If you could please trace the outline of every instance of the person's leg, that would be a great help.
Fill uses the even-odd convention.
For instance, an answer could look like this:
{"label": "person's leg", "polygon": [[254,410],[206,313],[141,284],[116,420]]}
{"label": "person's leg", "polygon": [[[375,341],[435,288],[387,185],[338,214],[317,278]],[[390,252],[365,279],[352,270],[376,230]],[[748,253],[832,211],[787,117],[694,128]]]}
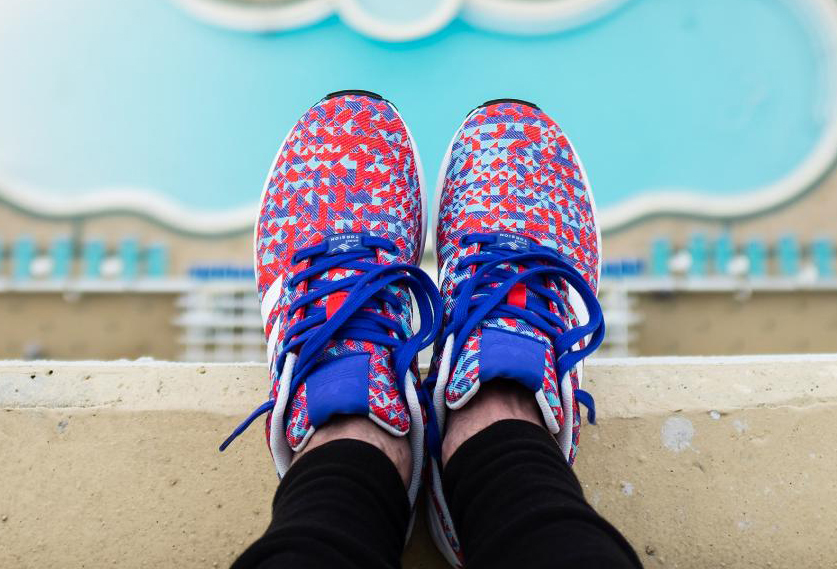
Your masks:
{"label": "person's leg", "polygon": [[635,553],[621,534],[598,514],[585,500],[579,482],[560,452],[554,439],[542,425],[542,417],[530,393],[519,384],[494,382],[485,385],[468,406],[450,413],[447,435],[442,447],[444,489],[461,544],[466,568],[470,569],[507,568],[513,566],[532,568],[551,567],[608,568],[612,569],[642,567]]}
{"label": "person's leg", "polygon": [[581,390],[583,360],[603,342],[604,318],[596,296],[601,265],[599,232],[589,181],[573,146],[558,125],[539,106],[516,99],[488,100],[468,114],[454,136],[442,170],[437,229],[438,279],[445,306],[445,337],[438,343],[426,397],[432,397],[430,491],[432,537],[448,560],[478,569],[489,567],[634,567],[640,564],[627,542],[585,502],[579,483],[570,469],[577,451],[581,421],[579,403],[594,407],[591,395]]}
{"label": "person's leg", "polygon": [[410,516],[410,508],[405,487],[410,477],[412,459],[407,439],[390,435],[367,419],[360,417],[338,417],[316,432],[303,452],[294,457],[292,466],[279,486],[273,502],[273,519],[265,534],[247,549],[235,563],[233,568],[317,568],[321,567],[387,569],[399,566]]}

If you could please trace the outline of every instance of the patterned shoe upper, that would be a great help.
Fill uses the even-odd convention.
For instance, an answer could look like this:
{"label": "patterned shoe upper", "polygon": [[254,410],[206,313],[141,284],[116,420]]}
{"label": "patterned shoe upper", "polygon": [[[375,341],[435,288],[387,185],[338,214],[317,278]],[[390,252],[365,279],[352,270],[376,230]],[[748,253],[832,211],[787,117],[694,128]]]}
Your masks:
{"label": "patterned shoe upper", "polygon": [[[445,396],[448,408],[462,407],[479,389],[480,382],[509,375],[536,392],[550,430],[557,433],[571,409],[573,426],[572,446],[563,450],[571,462],[576,452],[579,418],[575,396],[562,393],[558,359],[567,355],[556,351],[557,343],[573,337],[565,332],[576,329],[588,319],[588,314],[575,314],[580,309],[597,318],[588,330],[597,345],[604,330],[595,296],[599,269],[599,242],[591,198],[582,168],[566,136],[551,118],[534,106],[515,102],[495,102],[472,111],[454,138],[441,194],[437,240],[440,288],[445,305],[446,337],[456,322],[467,325],[466,336],[457,336]],[[512,282],[502,302],[475,320],[468,318],[481,308],[477,305],[516,276],[534,268],[537,274]],[[579,387],[577,365],[567,365],[573,391]],[[587,353],[596,347],[581,340],[571,344]],[[479,283],[467,282],[487,264],[492,265],[478,274]],[[492,350],[481,350],[482,344],[492,344]],[[560,264],[560,272],[546,270]]]}
{"label": "patterned shoe upper", "polygon": [[[439,327],[441,302],[433,283],[416,267],[421,255],[424,226],[418,168],[410,137],[402,120],[390,103],[371,93],[345,92],[324,98],[305,113],[285,139],[266,182],[255,237],[257,280],[271,367],[271,398],[232,435],[238,435],[259,413],[268,413],[267,436],[281,476],[289,461],[287,449],[300,451],[314,430],[336,414],[364,414],[394,435],[405,435],[421,410],[410,408],[405,392],[417,379],[416,352],[431,342]],[[410,292],[415,296],[422,319],[421,329],[413,336]],[[285,441],[276,441],[280,420]]]}
{"label": "patterned shoe upper", "polygon": [[434,541],[451,565],[462,566],[463,558],[454,524],[446,503],[441,475],[441,444],[447,411],[465,406],[485,382],[499,379],[516,381],[532,391],[550,431],[570,463],[575,457],[579,425],[578,400],[592,408],[592,399],[579,389],[580,362],[601,343],[605,326],[596,297],[599,266],[599,241],[593,205],[583,170],[567,138],[556,124],[537,107],[516,100],[487,102],[469,114],[452,141],[440,191],[437,234],[440,288],[444,304],[444,332],[436,348],[430,373],[421,390],[429,411],[427,437],[430,454],[428,516]]}

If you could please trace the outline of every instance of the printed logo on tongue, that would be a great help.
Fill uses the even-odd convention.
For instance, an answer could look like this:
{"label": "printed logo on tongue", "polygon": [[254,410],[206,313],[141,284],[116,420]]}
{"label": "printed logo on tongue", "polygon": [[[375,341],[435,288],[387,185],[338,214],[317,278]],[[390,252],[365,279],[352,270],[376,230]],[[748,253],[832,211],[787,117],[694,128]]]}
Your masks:
{"label": "printed logo on tongue", "polygon": [[486,248],[499,248],[514,251],[525,251],[530,249],[532,245],[537,245],[536,241],[528,237],[519,234],[500,232],[492,234],[497,238],[495,243]]}
{"label": "printed logo on tongue", "polygon": [[342,254],[350,252],[363,251],[370,251],[370,249],[362,244],[362,238],[364,234],[358,233],[342,233],[329,236],[325,239],[328,248],[324,255],[333,255]]}

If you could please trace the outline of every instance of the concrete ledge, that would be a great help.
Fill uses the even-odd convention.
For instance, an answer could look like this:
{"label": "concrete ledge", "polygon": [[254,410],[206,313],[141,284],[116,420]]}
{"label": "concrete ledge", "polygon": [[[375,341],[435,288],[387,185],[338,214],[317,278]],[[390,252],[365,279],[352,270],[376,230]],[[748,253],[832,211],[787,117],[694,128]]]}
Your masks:
{"label": "concrete ledge", "polygon": [[[190,567],[225,566],[265,528],[276,480],[259,428],[254,428],[223,455],[216,451],[219,441],[265,396],[265,373],[262,364],[182,364],[142,361],[134,362],[0,362],[0,440],[6,460],[0,461],[0,567],[68,566]],[[584,427],[577,471],[590,501],[629,537],[648,567],[832,567],[837,555],[835,540],[837,440],[837,356],[795,356],[791,357],[600,360],[588,365],[586,386],[597,398],[600,423]],[[405,567],[443,567],[420,522],[405,557]]]}

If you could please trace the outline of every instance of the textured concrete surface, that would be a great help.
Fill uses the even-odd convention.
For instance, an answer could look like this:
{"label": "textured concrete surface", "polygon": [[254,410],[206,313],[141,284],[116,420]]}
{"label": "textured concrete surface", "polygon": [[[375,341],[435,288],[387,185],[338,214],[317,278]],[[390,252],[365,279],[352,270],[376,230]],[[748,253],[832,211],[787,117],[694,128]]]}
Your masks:
{"label": "textured concrete surface", "polygon": [[[221,455],[216,445],[265,394],[262,365],[206,365],[114,362],[108,363],[0,362],[0,481],[0,567],[96,567],[114,565],[133,567],[224,567],[265,528],[276,480],[259,428],[254,428]],[[837,483],[834,476],[837,465],[837,356],[699,359],[667,358],[601,361],[587,367],[587,388],[597,396],[600,425],[584,427],[577,471],[590,501],[629,537],[648,567],[837,567]],[[420,523],[405,556],[405,568],[443,567]]]}

